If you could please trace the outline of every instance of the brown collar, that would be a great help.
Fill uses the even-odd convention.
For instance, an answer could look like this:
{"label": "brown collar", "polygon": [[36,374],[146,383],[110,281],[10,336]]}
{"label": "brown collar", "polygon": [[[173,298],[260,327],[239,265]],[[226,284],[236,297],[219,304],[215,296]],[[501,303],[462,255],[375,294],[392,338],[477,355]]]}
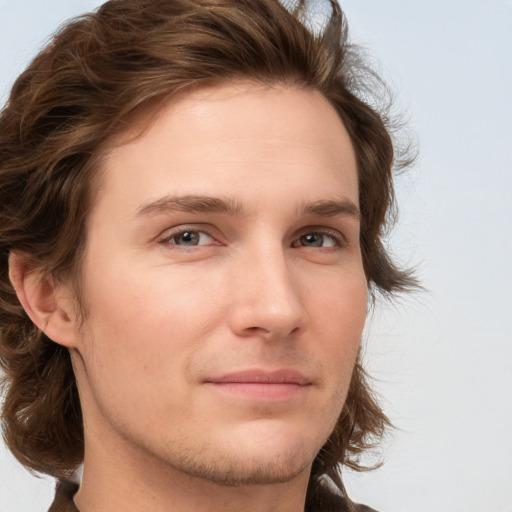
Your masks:
{"label": "brown collar", "polygon": [[74,503],[73,498],[79,487],[78,484],[68,481],[63,480],[58,482],[57,487],[55,498],[48,512],[79,512]]}

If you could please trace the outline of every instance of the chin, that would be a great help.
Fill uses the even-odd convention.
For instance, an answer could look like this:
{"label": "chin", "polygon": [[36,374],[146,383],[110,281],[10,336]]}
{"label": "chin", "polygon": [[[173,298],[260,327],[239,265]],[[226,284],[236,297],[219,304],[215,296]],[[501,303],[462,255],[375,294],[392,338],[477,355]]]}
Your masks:
{"label": "chin", "polygon": [[230,454],[218,457],[215,461],[207,461],[203,459],[199,464],[197,462],[178,468],[189,475],[218,485],[234,487],[249,485],[266,485],[290,482],[306,472],[309,472],[314,456],[304,450],[300,452],[296,450],[292,453],[277,455],[273,453],[261,453],[256,457],[252,457],[239,453],[234,456]]}
{"label": "chin", "polygon": [[264,428],[250,436],[233,435],[215,439],[201,445],[190,446],[186,453],[181,453],[179,457],[174,456],[168,462],[176,469],[183,473],[223,486],[264,485],[275,484],[288,482],[307,472],[308,476],[313,461],[323,444],[323,440],[312,440],[286,429],[277,430]]}

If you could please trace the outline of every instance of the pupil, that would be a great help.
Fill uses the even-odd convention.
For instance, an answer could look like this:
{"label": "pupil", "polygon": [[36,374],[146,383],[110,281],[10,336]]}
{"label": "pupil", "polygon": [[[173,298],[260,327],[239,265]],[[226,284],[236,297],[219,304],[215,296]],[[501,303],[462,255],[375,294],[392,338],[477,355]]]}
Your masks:
{"label": "pupil", "polygon": [[302,240],[303,244],[306,245],[317,247],[321,247],[322,245],[322,236],[318,236],[317,234],[310,234],[302,236]]}
{"label": "pupil", "polygon": [[198,233],[192,232],[185,232],[180,235],[179,240],[183,243],[181,244],[190,245],[197,245],[198,241],[199,241],[199,237]]}

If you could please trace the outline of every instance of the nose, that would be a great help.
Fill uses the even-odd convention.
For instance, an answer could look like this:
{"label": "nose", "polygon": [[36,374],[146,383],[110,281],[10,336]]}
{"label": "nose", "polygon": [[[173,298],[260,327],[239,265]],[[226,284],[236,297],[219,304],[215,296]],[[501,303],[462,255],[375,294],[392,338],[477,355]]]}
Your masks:
{"label": "nose", "polygon": [[285,339],[297,334],[305,329],[308,319],[298,275],[294,272],[291,263],[287,261],[283,249],[274,251],[259,251],[252,257],[244,259],[237,271],[232,282],[233,288],[233,300],[229,314],[229,321],[232,331],[241,337],[258,336],[265,339]]}

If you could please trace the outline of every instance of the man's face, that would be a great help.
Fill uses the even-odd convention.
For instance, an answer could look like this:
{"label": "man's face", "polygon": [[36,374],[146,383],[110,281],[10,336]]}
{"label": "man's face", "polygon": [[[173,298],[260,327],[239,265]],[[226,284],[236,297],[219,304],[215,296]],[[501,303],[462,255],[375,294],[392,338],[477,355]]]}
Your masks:
{"label": "man's face", "polygon": [[358,190],[355,158],[348,135],[334,110],[319,93],[281,86],[271,88],[248,84],[229,84],[183,92],[165,105],[142,135],[112,150],[106,159],[88,226],[87,246],[83,264],[83,295],[89,314],[82,329],[77,329],[73,355],[85,418],[86,448],[107,456],[154,463],[221,484],[284,482],[309,471],[313,459],[332,432],[345,400],[365,318],[367,290],[359,243]]}

